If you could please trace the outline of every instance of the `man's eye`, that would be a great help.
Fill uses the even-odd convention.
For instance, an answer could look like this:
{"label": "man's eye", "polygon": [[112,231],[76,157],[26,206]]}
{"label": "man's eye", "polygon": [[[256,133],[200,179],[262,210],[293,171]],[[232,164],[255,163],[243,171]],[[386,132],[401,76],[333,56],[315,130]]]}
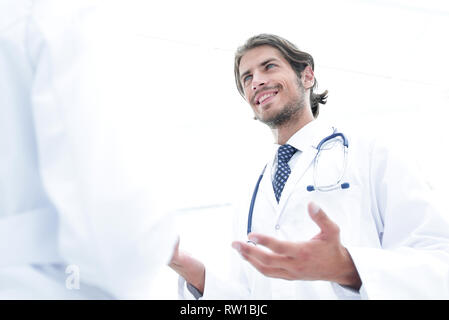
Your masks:
{"label": "man's eye", "polygon": [[243,78],[243,82],[245,83],[250,80],[252,76],[250,75],[248,75]]}
{"label": "man's eye", "polygon": [[276,66],[277,65],[271,63],[266,65],[266,69],[270,69]]}

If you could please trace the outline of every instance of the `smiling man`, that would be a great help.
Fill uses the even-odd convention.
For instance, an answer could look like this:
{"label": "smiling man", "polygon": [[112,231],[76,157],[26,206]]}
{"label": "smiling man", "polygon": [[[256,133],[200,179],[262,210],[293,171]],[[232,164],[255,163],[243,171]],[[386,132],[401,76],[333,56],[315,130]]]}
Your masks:
{"label": "smiling man", "polygon": [[[306,54],[301,65],[301,70],[296,72],[278,49],[269,45],[260,45],[236,55],[236,74],[237,86],[240,92],[250,104],[257,119],[266,124],[275,132],[279,144],[284,144],[287,138],[306,124],[314,119],[310,105],[310,91],[315,86],[312,57]],[[321,98],[324,103],[327,92],[325,92]]]}
{"label": "smiling man", "polygon": [[[261,121],[273,128],[283,125],[294,118],[300,120],[300,115],[309,110],[305,110],[305,89],[302,83],[290,66],[277,49],[269,46],[261,46],[247,53],[241,60],[239,69],[245,70],[240,77],[240,82],[243,86],[244,94],[246,99],[252,107],[257,118]],[[309,67],[307,75],[310,81],[311,70]],[[307,116],[312,119],[311,111]]]}
{"label": "smiling man", "polygon": [[446,218],[431,201],[432,196],[427,184],[407,162],[403,162],[396,154],[374,139],[362,139],[346,130],[342,131],[318,119],[319,105],[326,102],[327,92],[315,94],[316,83],[313,58],[283,38],[274,35],[262,34],[249,39],[235,54],[235,79],[238,90],[251,107],[256,118],[271,128],[275,141],[274,150],[257,182],[252,198],[248,200],[249,212],[242,212],[240,221],[235,226],[237,240],[231,244],[247,263],[236,262],[235,283],[224,282],[195,258],[176,250],[170,265],[186,280],[188,290],[197,297],[212,299],[246,298],[255,299],[449,299],[449,225]]}

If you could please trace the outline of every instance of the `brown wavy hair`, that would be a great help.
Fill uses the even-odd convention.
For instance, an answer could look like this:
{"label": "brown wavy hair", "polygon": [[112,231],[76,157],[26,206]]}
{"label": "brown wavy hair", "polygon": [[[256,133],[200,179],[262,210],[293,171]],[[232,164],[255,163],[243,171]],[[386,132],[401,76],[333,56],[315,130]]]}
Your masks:
{"label": "brown wavy hair", "polygon": [[[254,48],[264,45],[268,45],[279,50],[283,56],[288,62],[299,78],[306,67],[309,66],[314,70],[314,61],[312,55],[300,50],[293,44],[287,40],[275,35],[269,34],[261,34],[252,37],[247,40],[244,45],[238,48],[235,54],[234,74],[237,88],[240,94],[244,97],[244,91],[240,79],[239,67],[241,59],[246,52]],[[315,77],[315,81],[311,90],[310,99],[310,103],[313,115],[316,119],[319,113],[319,105],[327,103],[328,91],[326,90],[320,94],[314,93],[314,90],[317,86],[317,81]]]}

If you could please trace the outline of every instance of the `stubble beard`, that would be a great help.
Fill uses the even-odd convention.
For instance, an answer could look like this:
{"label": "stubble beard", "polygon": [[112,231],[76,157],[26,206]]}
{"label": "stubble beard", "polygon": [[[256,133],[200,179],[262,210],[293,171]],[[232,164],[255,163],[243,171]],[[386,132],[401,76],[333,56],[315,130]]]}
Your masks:
{"label": "stubble beard", "polygon": [[305,100],[305,91],[304,89],[300,84],[299,89],[300,93],[298,98],[294,100],[290,101],[284,105],[282,109],[276,114],[270,118],[266,119],[262,119],[257,116],[257,119],[268,126],[272,129],[276,129],[287,124],[293,120],[297,120],[305,108],[306,107]]}

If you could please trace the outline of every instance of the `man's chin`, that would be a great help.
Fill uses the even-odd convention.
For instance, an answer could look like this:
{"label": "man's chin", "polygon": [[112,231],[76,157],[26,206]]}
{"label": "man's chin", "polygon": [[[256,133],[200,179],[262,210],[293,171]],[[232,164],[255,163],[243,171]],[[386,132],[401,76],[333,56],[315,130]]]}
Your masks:
{"label": "man's chin", "polygon": [[280,111],[276,112],[273,110],[267,110],[271,107],[268,106],[266,107],[265,107],[262,113],[258,115],[256,115],[256,118],[263,123],[268,124],[273,122],[274,120],[276,123],[276,119],[280,116],[278,115],[283,112]]}
{"label": "man's chin", "polygon": [[268,126],[272,129],[275,129],[286,124],[296,118],[301,109],[300,108],[296,109],[288,108],[286,108],[273,115],[268,115],[268,114],[260,116],[257,117],[257,119]]}

